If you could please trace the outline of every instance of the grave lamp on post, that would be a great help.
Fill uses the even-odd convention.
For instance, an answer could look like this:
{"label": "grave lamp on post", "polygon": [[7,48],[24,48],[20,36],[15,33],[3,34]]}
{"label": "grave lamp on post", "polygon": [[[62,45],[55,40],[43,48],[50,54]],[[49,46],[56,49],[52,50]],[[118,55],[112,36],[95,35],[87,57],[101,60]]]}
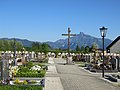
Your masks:
{"label": "grave lamp on post", "polygon": [[103,51],[102,49],[103,55],[103,62],[102,73],[102,77],[104,77],[104,37],[106,37],[107,30],[108,29],[103,26],[104,27],[100,28],[101,38],[102,36],[102,41]]}

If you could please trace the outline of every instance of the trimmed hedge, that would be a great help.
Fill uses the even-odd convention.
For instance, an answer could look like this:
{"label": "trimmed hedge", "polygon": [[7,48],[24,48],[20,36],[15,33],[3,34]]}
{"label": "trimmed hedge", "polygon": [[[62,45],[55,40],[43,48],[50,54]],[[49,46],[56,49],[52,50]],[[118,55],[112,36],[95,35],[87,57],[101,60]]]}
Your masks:
{"label": "trimmed hedge", "polygon": [[28,85],[24,86],[15,86],[3,85],[4,86],[0,85],[0,90],[42,90],[42,87],[40,86],[32,86],[30,85],[26,86]]}
{"label": "trimmed hedge", "polygon": [[41,70],[38,74],[38,72],[29,72],[31,71],[27,72],[19,72],[14,76],[17,77],[44,77],[46,72],[45,70]]}

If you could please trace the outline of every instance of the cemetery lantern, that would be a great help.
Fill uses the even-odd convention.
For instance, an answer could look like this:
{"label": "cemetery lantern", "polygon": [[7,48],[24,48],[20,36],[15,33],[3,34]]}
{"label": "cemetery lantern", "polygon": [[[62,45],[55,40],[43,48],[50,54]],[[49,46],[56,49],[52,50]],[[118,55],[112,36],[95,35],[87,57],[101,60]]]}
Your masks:
{"label": "cemetery lantern", "polygon": [[102,73],[102,77],[104,77],[104,37],[106,37],[107,30],[108,29],[103,26],[104,27],[100,28],[100,31],[102,39],[102,43],[103,51],[102,49],[103,55],[103,62]]}

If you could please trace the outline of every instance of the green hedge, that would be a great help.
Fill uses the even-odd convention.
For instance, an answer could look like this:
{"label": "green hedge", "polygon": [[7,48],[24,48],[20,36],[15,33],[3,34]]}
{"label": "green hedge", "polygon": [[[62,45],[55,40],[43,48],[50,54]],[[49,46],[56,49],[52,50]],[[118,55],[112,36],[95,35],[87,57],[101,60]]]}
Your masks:
{"label": "green hedge", "polygon": [[3,85],[5,86],[0,85],[0,90],[42,90],[42,87],[40,86],[29,86],[31,85],[25,86],[15,86]]}
{"label": "green hedge", "polygon": [[38,74],[38,72],[18,72],[15,77],[44,77],[46,72],[45,70],[41,70]]}

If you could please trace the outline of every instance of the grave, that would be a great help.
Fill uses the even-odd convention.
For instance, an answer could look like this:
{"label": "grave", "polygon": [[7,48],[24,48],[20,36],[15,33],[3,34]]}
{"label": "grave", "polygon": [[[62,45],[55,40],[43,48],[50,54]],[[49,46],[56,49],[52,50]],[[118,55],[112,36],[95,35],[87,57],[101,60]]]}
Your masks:
{"label": "grave", "polygon": [[7,60],[1,60],[0,62],[0,66],[1,76],[1,80],[7,80],[9,76],[9,61]]}

